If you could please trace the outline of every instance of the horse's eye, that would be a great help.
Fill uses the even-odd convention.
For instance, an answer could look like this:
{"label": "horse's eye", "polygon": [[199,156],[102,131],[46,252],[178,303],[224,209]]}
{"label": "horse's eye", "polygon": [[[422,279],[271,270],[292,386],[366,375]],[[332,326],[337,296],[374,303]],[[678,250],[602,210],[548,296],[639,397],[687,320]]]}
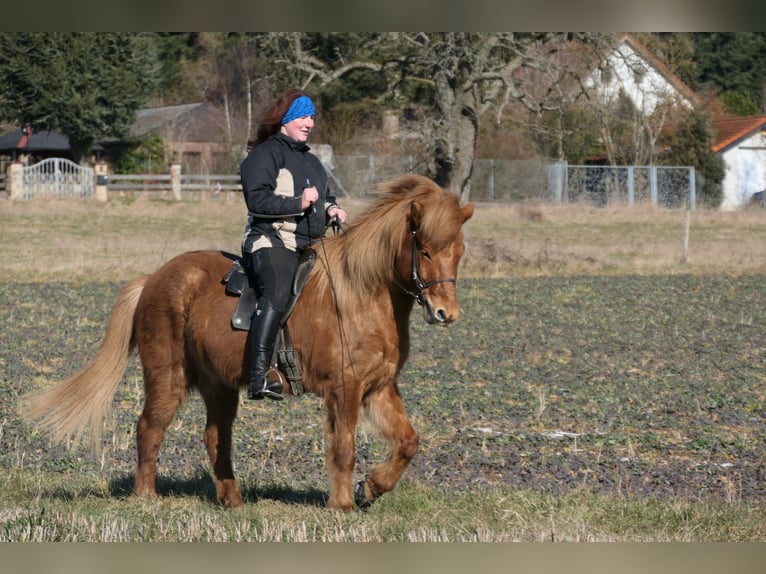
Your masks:
{"label": "horse's eye", "polygon": [[430,260],[431,258],[429,252],[426,250],[422,250],[421,253],[423,257]]}

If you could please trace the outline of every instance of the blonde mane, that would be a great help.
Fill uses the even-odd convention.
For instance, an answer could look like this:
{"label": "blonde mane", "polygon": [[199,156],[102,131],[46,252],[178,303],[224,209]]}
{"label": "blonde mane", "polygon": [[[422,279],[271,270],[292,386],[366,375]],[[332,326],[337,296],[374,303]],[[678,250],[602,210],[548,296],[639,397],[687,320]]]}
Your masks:
{"label": "blonde mane", "polygon": [[460,231],[463,221],[461,216],[459,198],[454,194],[443,189],[424,176],[407,175],[379,185],[376,191],[376,201],[366,212],[356,218],[341,235],[326,239],[323,246],[317,246],[319,264],[314,269],[320,290],[328,288],[330,279],[324,269],[329,261],[330,273],[337,300],[342,307],[361,304],[394,279],[398,258],[407,235],[414,224],[420,241],[438,250],[452,242]]}

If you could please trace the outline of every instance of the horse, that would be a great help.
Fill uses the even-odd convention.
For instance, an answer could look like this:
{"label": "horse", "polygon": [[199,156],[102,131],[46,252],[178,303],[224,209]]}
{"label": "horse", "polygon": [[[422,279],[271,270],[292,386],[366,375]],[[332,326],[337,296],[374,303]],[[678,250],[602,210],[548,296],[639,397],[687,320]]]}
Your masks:
{"label": "horse", "polygon": [[[394,488],[419,448],[419,436],[409,420],[396,381],[407,359],[410,344],[409,321],[416,301],[422,307],[428,324],[448,325],[461,315],[457,295],[457,268],[465,250],[462,226],[474,213],[474,204],[461,205],[458,197],[424,176],[408,174],[380,184],[369,208],[334,235],[327,233],[316,247],[316,262],[286,324],[301,367],[304,391],[321,397],[325,412],[325,461],[331,482],[327,507],[348,511],[365,507]],[[217,502],[228,509],[244,505],[233,470],[231,456],[232,427],[238,411],[241,388],[247,386],[249,366],[248,333],[233,328],[230,320],[238,299],[226,294],[222,279],[236,257],[223,251],[190,251],[173,257],[152,274],[132,280],[123,287],[114,303],[101,346],[92,362],[75,375],[48,390],[22,396],[22,411],[56,442],[78,444],[89,427],[91,448],[99,450],[103,425],[130,357],[137,347],[144,379],[144,403],[136,428],[137,467],[134,486],[135,495],[155,497],[156,460],[167,429],[176,412],[193,391],[202,396],[207,412],[203,439],[213,471]],[[353,486],[356,427],[364,419],[391,448],[388,459],[373,466],[362,480]]]}

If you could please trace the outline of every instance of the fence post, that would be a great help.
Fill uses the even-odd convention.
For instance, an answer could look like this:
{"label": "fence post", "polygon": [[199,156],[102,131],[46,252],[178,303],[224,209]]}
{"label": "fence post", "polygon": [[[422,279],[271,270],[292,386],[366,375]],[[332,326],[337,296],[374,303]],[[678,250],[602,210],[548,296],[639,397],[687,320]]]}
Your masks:
{"label": "fence post", "polygon": [[657,170],[656,166],[650,166],[650,192],[651,202],[653,206],[657,206],[658,202],[657,183]]}
{"label": "fence post", "polygon": [[634,180],[634,166],[628,166],[627,181],[627,194],[628,206],[633,206],[635,197]]}
{"label": "fence post", "polygon": [[171,188],[173,195],[176,200],[181,200],[181,164],[172,164],[170,168],[171,182]]}
{"label": "fence post", "polygon": [[567,200],[568,165],[567,161],[558,161],[548,164],[548,191],[549,199],[556,202],[561,203]]}
{"label": "fence post", "polygon": [[104,162],[99,162],[94,165],[95,184],[94,187],[94,195],[96,200],[100,202],[107,202],[108,198],[108,190],[107,186],[108,178],[108,165]]}
{"label": "fence post", "polygon": [[8,195],[11,200],[23,198],[23,177],[22,172],[23,164],[19,162],[15,162],[9,165],[7,175],[8,179],[7,184]]}
{"label": "fence post", "polygon": [[689,196],[689,203],[690,209],[694,210],[696,207],[696,172],[694,167],[690,167],[689,170],[690,191]]}
{"label": "fence post", "polygon": [[373,155],[368,156],[369,166],[369,173],[367,185],[368,188],[371,187],[371,184],[376,181],[376,175],[375,156]]}
{"label": "fence post", "polygon": [[494,160],[490,158],[489,188],[488,197],[489,201],[494,201],[495,197],[494,192],[495,191],[494,186],[495,181],[494,172]]}

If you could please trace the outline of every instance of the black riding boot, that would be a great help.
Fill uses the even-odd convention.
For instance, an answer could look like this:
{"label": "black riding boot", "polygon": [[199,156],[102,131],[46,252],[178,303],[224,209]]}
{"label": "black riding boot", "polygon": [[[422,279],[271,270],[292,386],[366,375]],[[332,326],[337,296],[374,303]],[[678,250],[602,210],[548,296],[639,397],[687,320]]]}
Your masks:
{"label": "black riding boot", "polygon": [[250,329],[251,345],[251,358],[250,381],[247,393],[247,398],[253,400],[260,400],[266,397],[273,400],[282,400],[283,385],[280,380],[271,381],[267,380],[267,374],[270,369],[273,351],[282,313],[274,309],[267,300],[261,298],[258,309],[253,316]]}

